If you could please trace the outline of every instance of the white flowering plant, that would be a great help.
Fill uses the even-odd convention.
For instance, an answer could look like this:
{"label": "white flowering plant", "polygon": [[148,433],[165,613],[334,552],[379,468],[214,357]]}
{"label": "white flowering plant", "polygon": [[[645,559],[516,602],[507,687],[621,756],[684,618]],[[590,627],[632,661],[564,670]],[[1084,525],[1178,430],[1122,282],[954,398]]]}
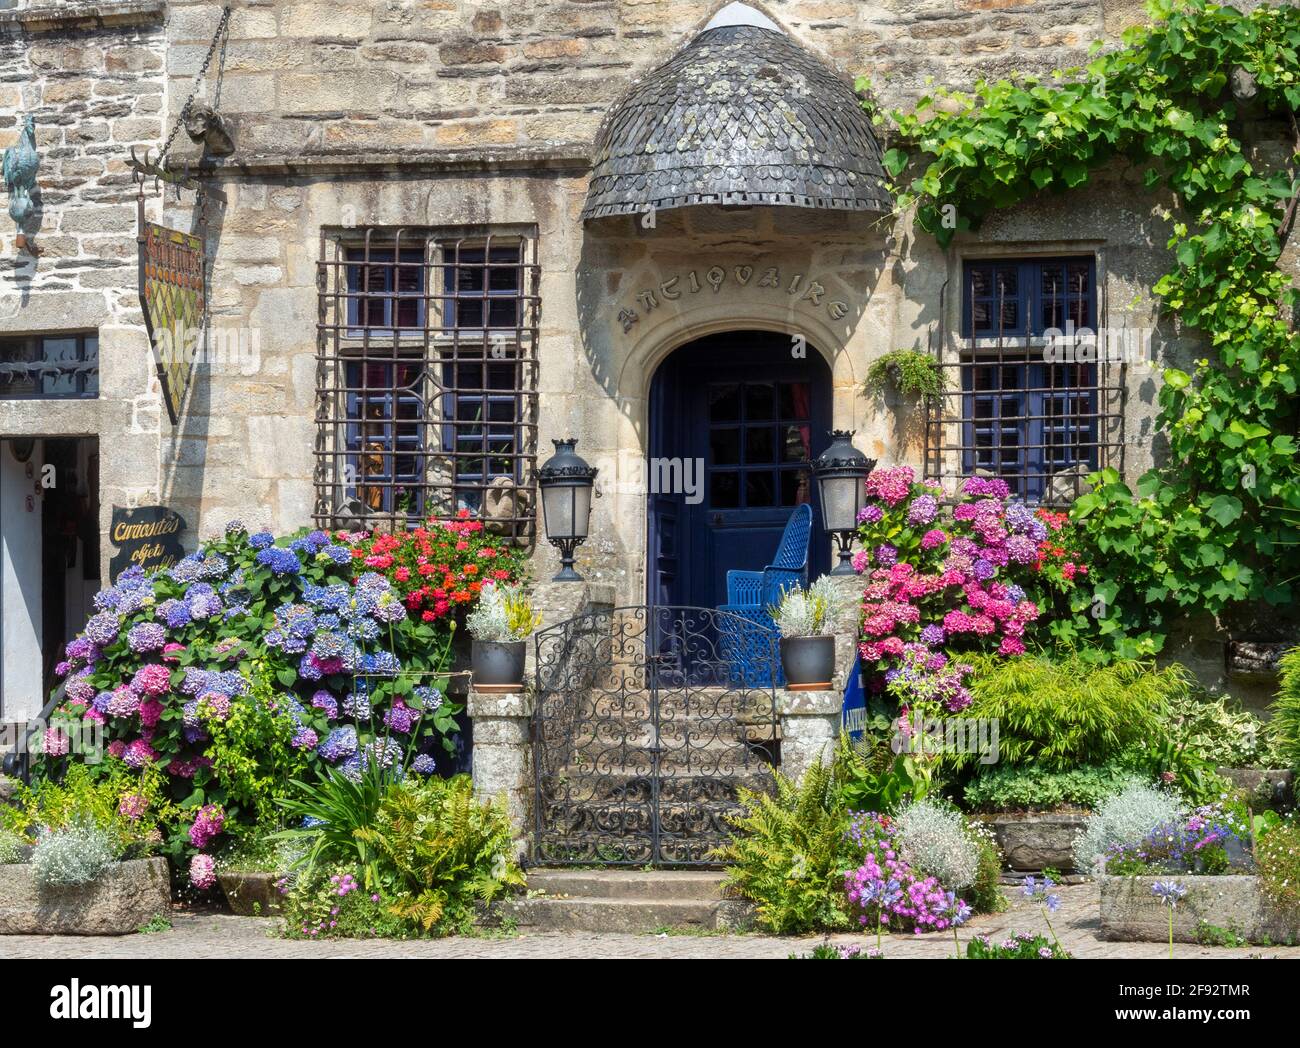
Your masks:
{"label": "white flowering plant", "polygon": [[782,638],[823,636],[830,632],[841,607],[842,599],[829,576],[822,576],[806,588],[795,586],[784,591],[778,604],[769,609]]}
{"label": "white flowering plant", "polygon": [[541,622],[541,618],[522,591],[522,586],[488,583],[481,588],[478,607],[466,617],[466,626],[474,639],[482,642],[507,643],[525,640]]}

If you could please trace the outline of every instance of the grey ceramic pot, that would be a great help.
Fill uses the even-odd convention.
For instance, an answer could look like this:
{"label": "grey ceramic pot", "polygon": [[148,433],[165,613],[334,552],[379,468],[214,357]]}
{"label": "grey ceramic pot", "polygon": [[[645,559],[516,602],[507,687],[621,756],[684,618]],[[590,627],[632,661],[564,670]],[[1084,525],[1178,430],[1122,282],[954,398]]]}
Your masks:
{"label": "grey ceramic pot", "polygon": [[522,687],[527,641],[487,642],[474,639],[471,651],[471,665],[473,684],[477,687],[505,688],[510,686]]}
{"label": "grey ceramic pot", "polygon": [[835,636],[822,636],[781,638],[780,643],[782,665],[788,687],[810,688],[815,687],[829,688],[834,674]]}

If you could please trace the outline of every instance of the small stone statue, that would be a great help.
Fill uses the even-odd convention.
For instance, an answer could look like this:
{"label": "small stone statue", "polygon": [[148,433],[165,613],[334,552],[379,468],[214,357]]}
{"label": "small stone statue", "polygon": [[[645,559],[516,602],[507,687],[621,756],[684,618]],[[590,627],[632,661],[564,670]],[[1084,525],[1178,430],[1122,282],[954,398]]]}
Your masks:
{"label": "small stone statue", "polygon": [[9,196],[7,211],[18,227],[18,247],[27,246],[25,226],[35,212],[35,206],[32,200],[32,192],[36,185],[36,176],[39,165],[34,132],[34,117],[28,115],[24,119],[22,132],[17,143],[4,151],[2,163],[2,173]]}
{"label": "small stone statue", "polygon": [[202,143],[209,156],[218,157],[228,156],[234,152],[233,141],[220,115],[209,105],[197,101],[187,108],[184,115],[184,126],[189,137],[196,143]]}

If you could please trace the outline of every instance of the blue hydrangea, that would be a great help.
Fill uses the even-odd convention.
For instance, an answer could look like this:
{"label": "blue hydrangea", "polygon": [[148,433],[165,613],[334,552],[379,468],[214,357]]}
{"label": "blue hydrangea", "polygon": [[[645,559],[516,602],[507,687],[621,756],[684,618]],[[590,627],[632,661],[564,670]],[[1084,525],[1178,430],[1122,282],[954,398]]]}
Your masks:
{"label": "blue hydrangea", "polygon": [[437,768],[436,761],[431,755],[425,754],[419,754],[412,762],[410,766],[410,770],[417,774],[425,776],[431,776],[436,772]]}
{"label": "blue hydrangea", "polygon": [[155,607],[155,616],[166,624],[169,629],[177,630],[187,626],[191,621],[191,616],[188,606],[183,602],[174,598],[163,601]]}
{"label": "blue hydrangea", "polygon": [[378,676],[397,676],[401,671],[400,662],[392,652],[382,651],[363,654],[360,661],[360,671],[366,674]]}
{"label": "blue hydrangea", "polygon": [[274,542],[274,536],[270,533],[265,531],[261,531],[252,535],[249,540],[254,549],[263,550],[273,546]]}
{"label": "blue hydrangea", "polygon": [[246,530],[242,521],[235,519],[227,523],[224,530],[226,536],[233,537],[240,535]]}
{"label": "blue hydrangea", "polygon": [[351,598],[351,588],[345,584],[337,583],[324,587],[308,583],[303,587],[303,599],[309,604],[321,609],[326,609],[337,612],[347,608]]}
{"label": "blue hydrangea", "polygon": [[274,575],[280,576],[299,573],[301,569],[301,564],[297,555],[292,550],[276,547],[270,547],[261,550],[256,556],[257,563],[270,569]]}
{"label": "blue hydrangea", "polygon": [[341,658],[346,649],[346,640],[342,635],[332,632],[323,632],[316,635],[311,647],[312,652],[317,658],[322,659]]}
{"label": "blue hydrangea", "polygon": [[441,705],[444,697],[438,688],[430,686],[417,686],[413,690],[416,697],[420,702],[424,710],[430,712],[436,711]]}
{"label": "blue hydrangea", "polygon": [[358,740],[355,728],[350,725],[333,729],[319,745],[317,751],[321,758],[332,763],[356,754],[358,747]]}
{"label": "blue hydrangea", "polygon": [[175,582],[185,584],[198,581],[201,577],[202,553],[187,555],[165,572]]}
{"label": "blue hydrangea", "polygon": [[347,716],[359,721],[367,721],[371,718],[372,709],[371,702],[367,695],[353,692],[344,698],[341,708],[343,715]]}
{"label": "blue hydrangea", "polygon": [[379,624],[375,619],[363,618],[348,624],[347,629],[347,635],[361,642],[373,641],[379,638],[382,632]]}
{"label": "blue hydrangea", "polygon": [[319,553],[318,556],[323,556],[336,565],[343,566],[350,564],[353,558],[351,551],[348,547],[336,544],[326,545]]}
{"label": "blue hydrangea", "polygon": [[1026,595],[1022,587],[1013,584],[1006,587],[1006,599],[1014,605],[1019,603],[1025,599]]}
{"label": "blue hydrangea", "polygon": [[209,552],[203,558],[199,572],[200,578],[212,580],[224,578],[229,570],[229,561],[223,556],[214,552]]}
{"label": "blue hydrangea", "polygon": [[114,585],[100,590],[94,597],[92,602],[97,611],[103,612],[117,609],[122,599],[122,592]]}

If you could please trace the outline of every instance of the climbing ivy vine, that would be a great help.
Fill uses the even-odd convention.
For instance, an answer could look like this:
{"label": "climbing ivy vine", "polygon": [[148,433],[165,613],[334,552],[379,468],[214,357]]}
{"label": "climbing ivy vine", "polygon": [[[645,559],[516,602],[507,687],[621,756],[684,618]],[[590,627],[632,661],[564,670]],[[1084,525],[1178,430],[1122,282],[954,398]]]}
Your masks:
{"label": "climbing ivy vine", "polygon": [[[1219,615],[1245,601],[1288,602],[1300,571],[1300,471],[1297,461],[1297,379],[1300,345],[1288,317],[1300,298],[1278,263],[1296,208],[1295,165],[1300,158],[1300,7],[1261,7],[1248,14],[1199,0],[1149,2],[1153,25],[1129,29],[1116,50],[1093,49],[1086,67],[1054,73],[1050,78],[978,83],[971,95],[941,90],[920,100],[913,114],[893,113],[905,149],[891,149],[884,158],[902,209],[914,208],[916,222],[945,245],[960,231],[975,229],[989,212],[1042,193],[1083,187],[1100,166],[1118,162],[1139,165],[1146,187],[1172,197],[1169,271],[1154,286],[1164,317],[1180,328],[1194,328],[1206,352],[1190,371],[1164,370],[1157,420],[1168,440],[1168,461],[1129,487],[1110,468],[1092,476],[1090,491],[1075,502],[1072,515],[1096,549],[1092,591],[1081,594],[1074,621],[1058,625],[1062,641],[1099,633],[1116,654],[1132,656],[1157,651],[1173,618],[1197,610]],[[1295,144],[1286,163],[1265,171],[1244,136],[1261,119],[1272,119]]]}

